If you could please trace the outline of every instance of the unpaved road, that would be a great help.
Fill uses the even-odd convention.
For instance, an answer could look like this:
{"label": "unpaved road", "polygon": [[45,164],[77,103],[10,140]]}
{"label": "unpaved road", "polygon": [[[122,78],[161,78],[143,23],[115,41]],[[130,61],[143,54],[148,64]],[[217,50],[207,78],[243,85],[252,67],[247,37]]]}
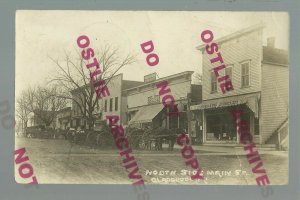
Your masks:
{"label": "unpaved road", "polygon": [[[44,183],[77,184],[97,184],[101,183],[106,184],[132,184],[131,180],[127,177],[128,173],[121,165],[121,158],[116,149],[103,150],[99,149],[92,149],[85,146],[75,145],[65,140],[37,139],[17,138],[16,149],[25,147],[39,184]],[[177,178],[184,178],[188,179],[191,175],[183,175],[184,170],[192,170],[186,166],[179,150],[158,152],[154,151],[144,151],[132,149],[140,170],[140,173],[147,184],[155,184],[162,180],[161,184],[204,184],[247,185],[256,184],[255,178],[247,161],[243,155],[224,155],[211,152],[197,152],[197,158],[204,173],[205,181],[201,181],[197,182],[189,180],[181,180]],[[264,167],[268,174],[271,184],[278,185],[286,184],[288,181],[288,160],[287,153],[278,152],[278,154],[274,153],[261,155]],[[172,175],[162,174],[167,170],[172,171],[177,171]],[[153,170],[161,171],[161,175],[153,174]],[[237,170],[245,171],[239,174]],[[152,172],[151,176],[148,172]]]}

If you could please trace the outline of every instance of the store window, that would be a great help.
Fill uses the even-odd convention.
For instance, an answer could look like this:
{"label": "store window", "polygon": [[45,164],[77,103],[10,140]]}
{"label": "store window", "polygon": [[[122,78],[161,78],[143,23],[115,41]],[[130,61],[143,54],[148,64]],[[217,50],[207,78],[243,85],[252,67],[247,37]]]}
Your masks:
{"label": "store window", "polygon": [[217,79],[213,71],[211,71],[211,93],[213,93],[217,92]]}
{"label": "store window", "polygon": [[206,117],[206,125],[207,129],[206,134],[206,140],[209,141],[226,141],[232,143],[236,143],[237,139],[236,127],[232,121],[232,117],[228,111],[224,109],[223,111],[213,112],[208,113]]}
{"label": "store window", "polygon": [[250,86],[250,61],[245,62],[241,63],[241,87],[245,87]]}

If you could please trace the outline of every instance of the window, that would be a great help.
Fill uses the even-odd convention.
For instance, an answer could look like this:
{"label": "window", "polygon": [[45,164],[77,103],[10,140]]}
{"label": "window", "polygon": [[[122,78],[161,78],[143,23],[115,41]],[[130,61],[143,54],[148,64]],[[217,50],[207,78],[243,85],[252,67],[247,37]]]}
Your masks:
{"label": "window", "polygon": [[217,92],[217,79],[213,71],[211,71],[211,93]]}
{"label": "window", "polygon": [[[220,140],[227,141],[230,143],[235,143],[237,139],[237,135],[236,128],[232,122],[232,119],[229,112],[211,111],[207,111],[206,120],[207,120],[206,125],[206,140],[211,141],[215,141]],[[242,117],[244,116],[243,114]]]}
{"label": "window", "polygon": [[107,112],[107,100],[105,100],[104,111]]}
{"label": "window", "polygon": [[159,95],[155,95],[153,96],[149,96],[148,99],[148,104],[153,104],[161,102],[160,101],[160,96]]}
{"label": "window", "polygon": [[109,111],[112,112],[113,104],[113,98],[110,99]]}
{"label": "window", "polygon": [[231,81],[232,79],[232,68],[233,70],[232,65],[228,65],[227,67],[226,65],[225,71],[225,75],[228,75]]}
{"label": "window", "polygon": [[115,97],[115,111],[118,111],[118,97]]}
{"label": "window", "polygon": [[188,106],[186,105],[184,105],[184,111],[187,111]]}
{"label": "window", "polygon": [[248,61],[241,64],[241,87],[246,87],[250,85],[250,75],[249,77],[250,62]]}

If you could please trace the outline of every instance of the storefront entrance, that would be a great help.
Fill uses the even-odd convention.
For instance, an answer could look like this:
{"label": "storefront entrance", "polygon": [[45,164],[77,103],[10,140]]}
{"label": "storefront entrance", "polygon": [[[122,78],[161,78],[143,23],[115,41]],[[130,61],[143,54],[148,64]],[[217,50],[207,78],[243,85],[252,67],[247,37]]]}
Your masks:
{"label": "storefront entrance", "polygon": [[239,143],[239,138],[237,134],[237,130],[231,114],[231,111],[238,109],[244,111],[244,113],[241,118],[241,119],[246,121],[249,125],[251,134],[255,135],[259,133],[258,126],[259,128],[259,121],[254,116],[253,112],[248,108],[244,104],[239,106],[227,107],[224,108],[208,109],[204,111],[205,119],[204,121],[205,125],[205,132],[204,141],[207,143],[232,143],[234,144]]}
{"label": "storefront entrance", "polygon": [[225,111],[217,113],[217,112],[212,111],[208,111],[206,118],[207,129],[206,132],[206,141],[225,141],[236,142],[237,138],[236,129],[233,123],[232,118],[229,112],[225,112]]}

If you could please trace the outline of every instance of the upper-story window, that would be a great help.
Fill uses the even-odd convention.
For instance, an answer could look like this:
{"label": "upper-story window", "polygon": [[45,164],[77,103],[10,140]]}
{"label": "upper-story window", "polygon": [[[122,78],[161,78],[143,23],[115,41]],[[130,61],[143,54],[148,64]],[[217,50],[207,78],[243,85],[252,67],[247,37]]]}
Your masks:
{"label": "upper-story window", "polygon": [[104,111],[107,112],[107,100],[105,100]]}
{"label": "upper-story window", "polygon": [[118,111],[118,97],[115,97],[115,111]]}
{"label": "upper-story window", "polygon": [[250,86],[250,61],[246,61],[246,62],[241,63],[241,87],[245,87]]}
{"label": "upper-story window", "polygon": [[211,71],[211,93],[213,93],[217,92],[217,79],[213,71]]}
{"label": "upper-story window", "polygon": [[232,77],[232,75],[233,65],[227,65],[225,69],[225,75],[228,75],[231,81],[233,80]]}
{"label": "upper-story window", "polygon": [[161,102],[160,101],[160,96],[159,95],[155,95],[153,96],[149,96],[148,99],[148,104],[153,104]]}
{"label": "upper-story window", "polygon": [[113,98],[110,98],[110,100],[109,111],[112,112],[113,104]]}

